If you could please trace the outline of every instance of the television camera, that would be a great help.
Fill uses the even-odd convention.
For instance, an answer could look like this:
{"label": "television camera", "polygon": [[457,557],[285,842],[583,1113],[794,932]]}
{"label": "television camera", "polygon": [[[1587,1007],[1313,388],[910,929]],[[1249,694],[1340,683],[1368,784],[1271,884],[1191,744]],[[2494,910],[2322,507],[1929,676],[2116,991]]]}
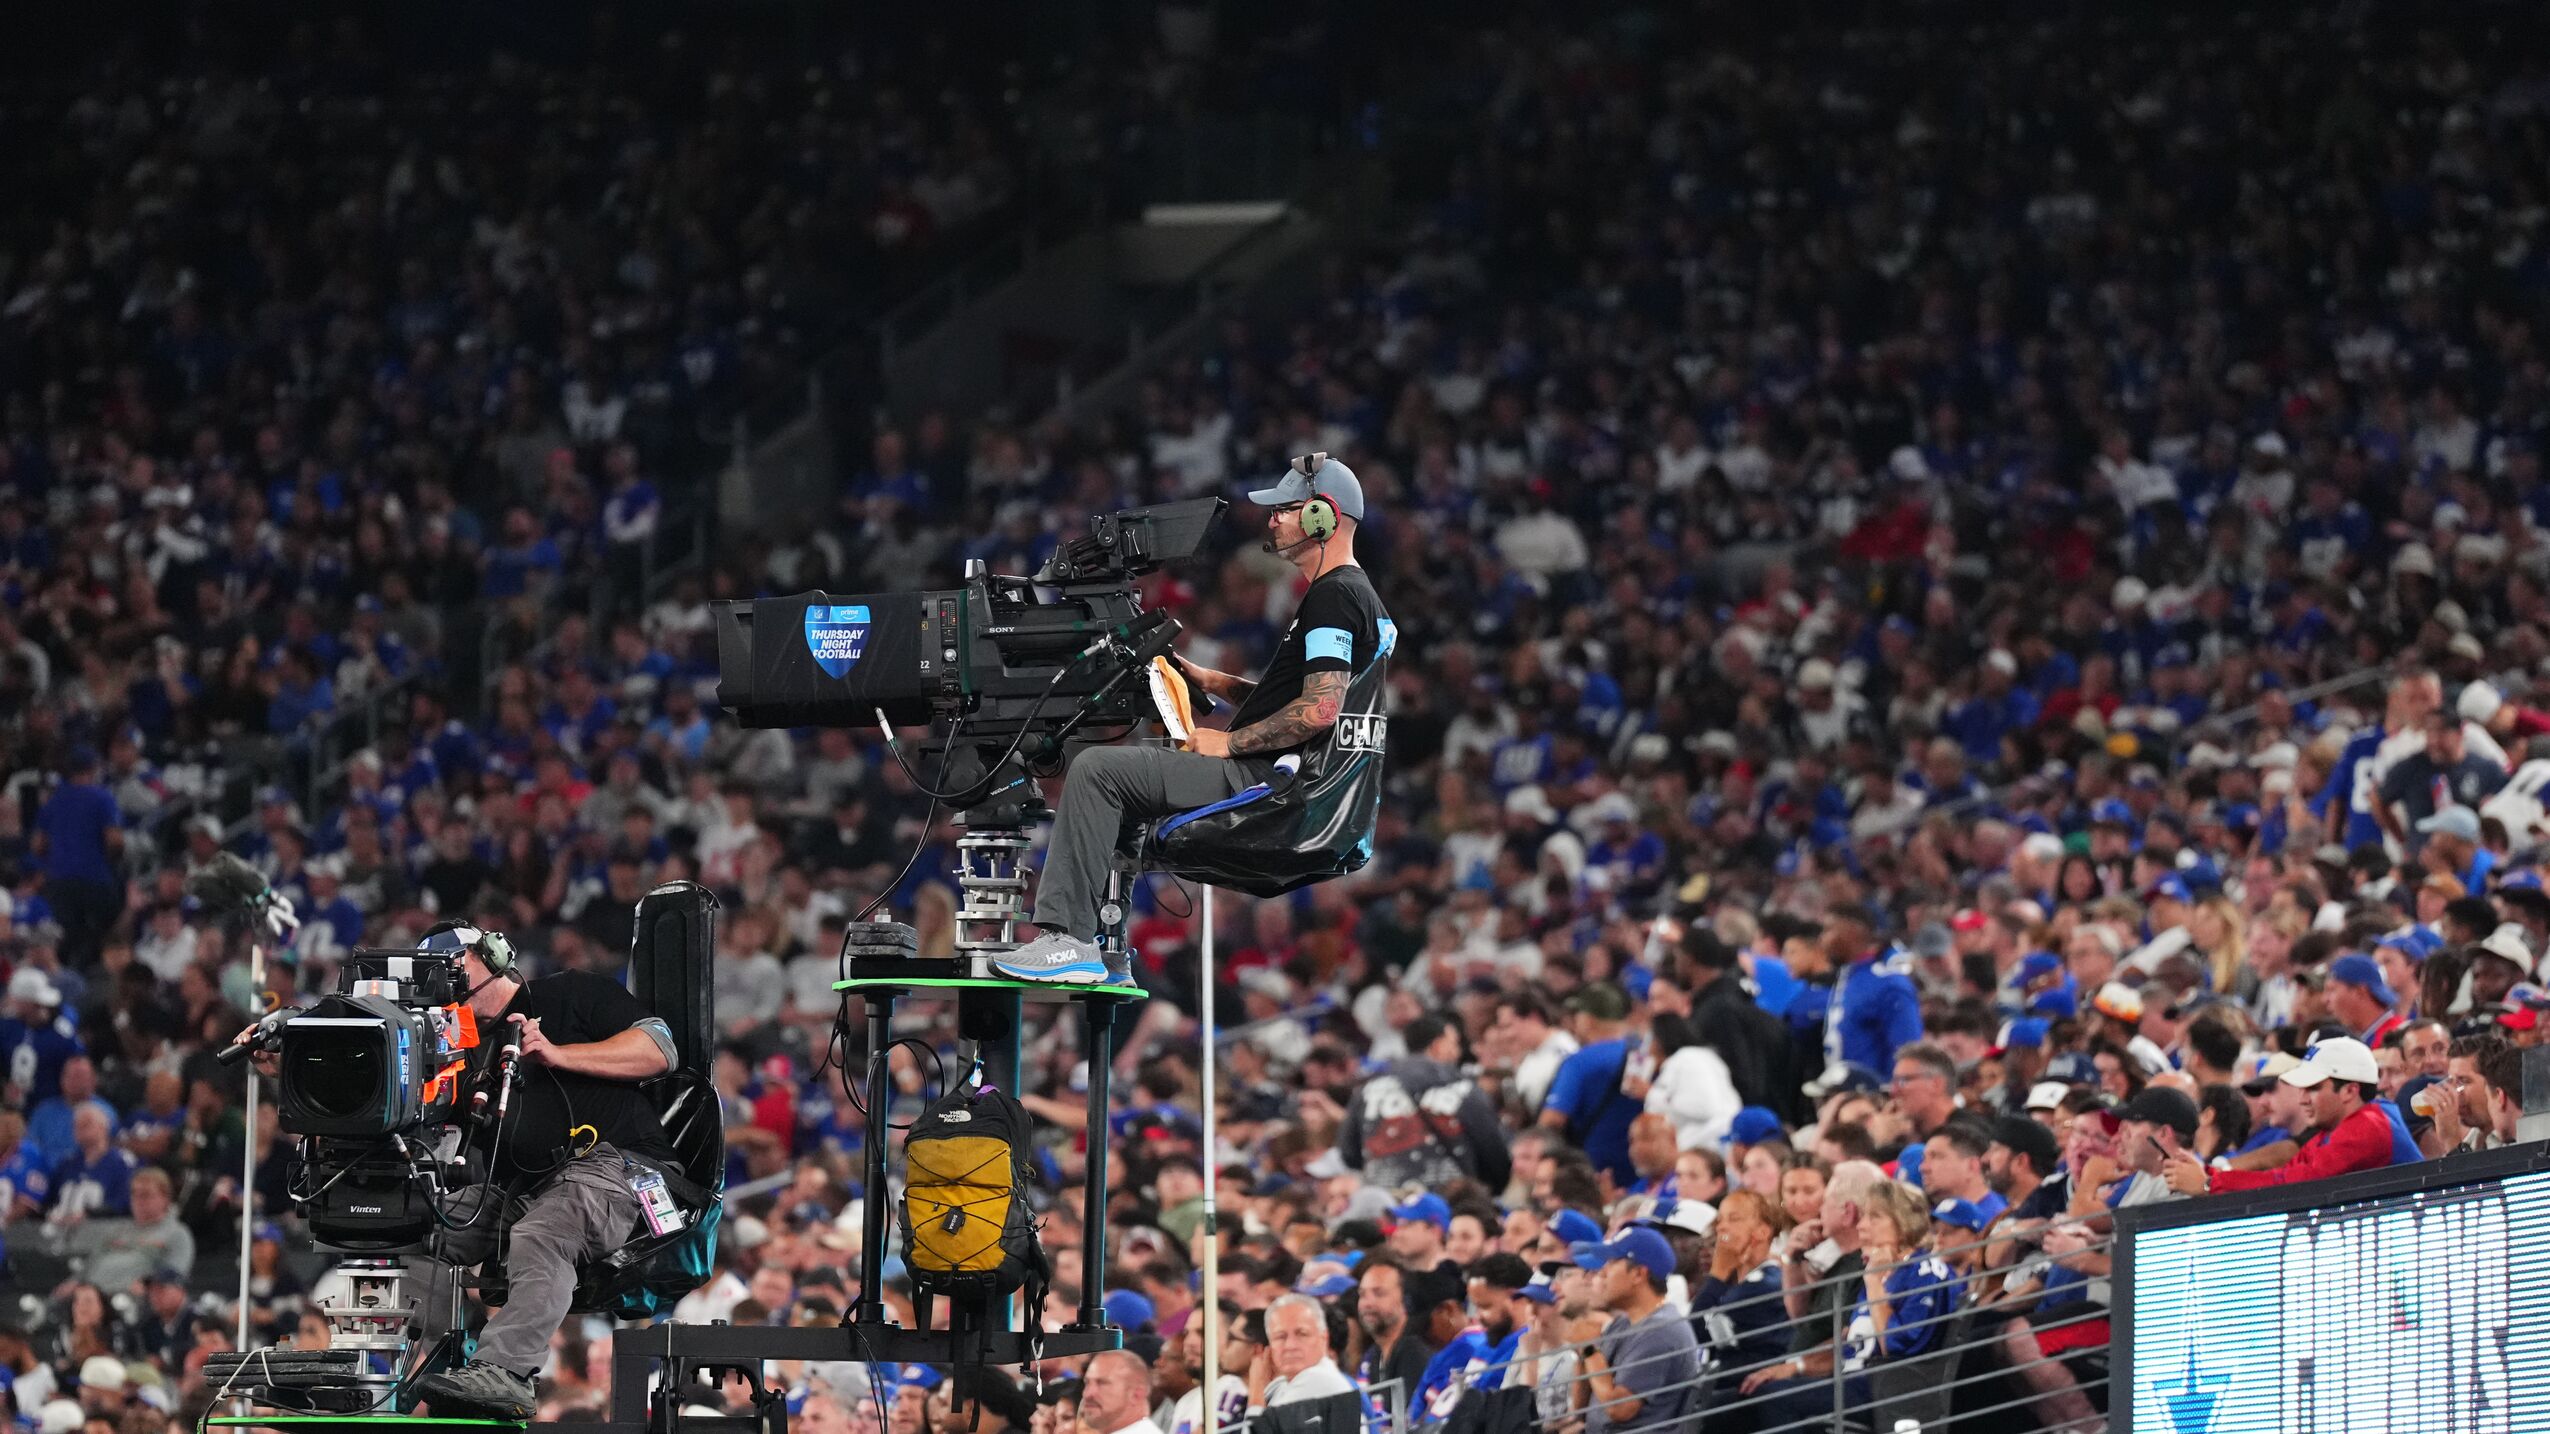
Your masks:
{"label": "television camera", "polygon": [[[1067,742],[1090,729],[1116,737],[1152,713],[1144,675],[1173,642],[1179,625],[1165,613],[1144,610],[1135,580],[1197,553],[1227,503],[1205,497],[1100,515],[1029,578],[989,574],[979,560],[968,561],[962,587],[937,591],[839,596],[820,593],[719,603],[714,614],[720,670],[719,702],[747,727],[931,725],[927,750],[941,754],[932,786],[955,810],[969,809],[1061,768]],[[1001,775],[1014,759],[1026,770],[1005,782]]]}
{"label": "television camera", "polygon": [[[338,1254],[346,1285],[318,1307],[332,1329],[329,1349],[235,1355],[236,1373],[265,1402],[323,1412],[367,1412],[387,1405],[403,1354],[425,1320],[406,1257],[426,1254],[443,1215],[441,1199],[470,1181],[462,1150],[477,1127],[505,1120],[520,1067],[520,1048],[510,1043],[493,1053],[494,1080],[471,1083],[482,1043],[456,941],[431,949],[357,949],[341,966],[338,990],[307,1007],[276,1010],[220,1055],[228,1063],[268,1050],[277,1054],[280,1128],[299,1141],[292,1167],[291,1199],[304,1213],[316,1247]],[[443,1328],[458,1328],[457,1289]]]}

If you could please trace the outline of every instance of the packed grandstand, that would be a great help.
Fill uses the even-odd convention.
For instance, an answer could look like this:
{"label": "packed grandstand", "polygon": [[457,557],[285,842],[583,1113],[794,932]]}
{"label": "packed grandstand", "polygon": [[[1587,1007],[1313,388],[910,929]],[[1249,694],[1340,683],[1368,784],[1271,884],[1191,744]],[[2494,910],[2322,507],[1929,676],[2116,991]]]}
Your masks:
{"label": "packed grandstand", "polygon": [[[781,532],[720,529],[711,486],[732,417],[854,324],[1240,72],[1131,44],[1122,59],[680,27],[402,65],[395,30],[355,20],[281,25],[255,55],[108,46],[7,82],[18,203],[0,223],[1,1193],[11,1305],[0,1306],[0,1391],[29,1431],[168,1434],[212,1405],[204,1361],[233,1344],[243,1221],[255,1342],[325,1339],[272,1115],[244,1128],[242,1071],[211,1058],[261,1008],[243,936],[192,906],[185,878],[223,850],[256,863],[305,920],[264,969],[287,1003],[330,988],[343,955],[459,917],[509,934],[536,970],[621,971],[640,894],[688,878],[722,901],[716,985],[732,1196],[716,1273],[677,1318],[831,1325],[855,1296],[866,1121],[829,1059],[844,922],[879,898],[938,954],[954,941],[954,824],[866,731],[745,731],[718,715],[710,599],[945,586],[967,559],[1023,574],[1109,509],[1256,488],[1312,449],[1353,464],[1371,503],[1361,552],[1396,622],[1386,797],[1369,866],[1287,900],[1220,899],[1221,986],[1199,991],[1194,893],[1154,882],[1132,930],[1148,1011],[1116,1057],[1118,1112],[1088,1130],[1076,1027],[1052,1025],[1028,1053],[1055,1188],[1111,1167],[1110,1249],[1084,1251],[1071,1199],[1048,1214],[1059,1324],[1093,1278],[1147,1360],[1162,1431],[1197,1434],[1202,1300],[1232,1315],[1214,1411],[1241,1418],[1277,1299],[1308,1294],[1376,1421],[1453,1422],[1469,1391],[1526,1389],[1551,1427],[1767,1430],[1948,1387],[1921,1427],[2091,1429],[2107,1405],[2108,1224],[2117,1209],[2505,1145],[2549,1003],[2550,867],[2550,364],[2550,72],[2519,8],[2478,6],[2412,32],[2352,6],[2241,13],[2067,7],[1987,31],[1957,6],[1900,6],[1827,27],[1637,11],[1472,22],[1405,91],[1322,92],[1391,163],[1391,202],[1296,311],[1236,319],[1105,410],[1066,425],[1003,411],[884,414],[845,448],[835,506]],[[1056,1360],[1036,1379],[813,1363],[783,1371],[810,1431],[1073,1427],[1083,1370]],[[1299,594],[1244,506],[1207,561],[1149,584],[1204,667],[1262,666]],[[611,1327],[571,1322],[542,1374],[543,1418],[599,1417]],[[1646,1270],[1675,1327],[1578,1374],[1622,1260]],[[1226,1193],[1221,1288],[1200,1290],[1194,1255],[1205,1161]],[[1221,1022],[1218,1149],[1201,1146],[1199,1011]],[[1296,63],[1318,35],[1261,37],[1263,64]],[[657,558],[676,525],[704,534],[687,569]],[[897,1066],[909,1115],[932,1090],[927,1063]]]}

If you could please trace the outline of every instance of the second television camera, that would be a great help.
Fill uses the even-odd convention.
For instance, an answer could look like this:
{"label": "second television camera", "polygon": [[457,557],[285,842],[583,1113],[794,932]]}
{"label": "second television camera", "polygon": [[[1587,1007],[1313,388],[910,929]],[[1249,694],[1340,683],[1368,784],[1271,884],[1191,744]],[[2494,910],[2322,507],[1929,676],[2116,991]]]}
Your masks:
{"label": "second television camera", "polygon": [[463,1093],[480,1036],[458,959],[462,942],[441,942],[441,949],[358,949],[343,963],[339,990],[304,1009],[280,1009],[260,1023],[248,1041],[224,1050],[225,1061],[265,1048],[279,1053],[280,1127],[301,1140],[296,1196],[320,1245],[368,1254],[422,1250],[434,1227],[437,1197],[461,1182],[461,1149],[473,1121],[502,1117],[512,1087],[511,1047],[501,1060],[493,1101],[483,1087],[465,1109]]}
{"label": "second television camera", "polygon": [[715,604],[721,702],[747,727],[932,724],[932,745],[945,755],[931,779],[957,809],[969,808],[1008,787],[999,777],[1013,756],[1043,775],[1059,770],[1066,742],[1088,724],[1121,729],[1151,714],[1143,672],[1175,639],[1179,624],[1163,612],[1143,609],[1136,579],[1198,552],[1227,503],[1205,498],[1103,514],[1031,577],[993,575],[969,561],[963,587],[938,591],[841,596],[813,593]]}

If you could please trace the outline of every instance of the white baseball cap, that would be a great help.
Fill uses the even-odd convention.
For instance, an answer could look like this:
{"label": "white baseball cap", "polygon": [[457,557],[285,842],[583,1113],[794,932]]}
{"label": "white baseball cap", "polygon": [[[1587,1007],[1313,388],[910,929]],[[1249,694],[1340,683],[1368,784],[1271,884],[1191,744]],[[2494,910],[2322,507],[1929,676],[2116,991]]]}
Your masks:
{"label": "white baseball cap", "polygon": [[1698,1199],[1677,1199],[1667,1202],[1656,1202],[1641,1219],[1642,1223],[1704,1236],[1712,1234],[1717,1213],[1713,1207]]}
{"label": "white baseball cap", "polygon": [[6,991],[7,999],[15,1001],[29,1001],[42,1006],[58,1006],[61,1002],[61,994],[42,970],[30,966],[20,968],[11,976]]}
{"label": "white baseball cap", "polygon": [[2504,703],[2502,695],[2493,684],[2483,680],[2471,682],[2462,689],[2457,702],[2457,713],[2465,721],[2485,723],[2491,719]]}
{"label": "white baseball cap", "polygon": [[2372,1051],[2361,1041],[2347,1037],[2329,1037],[2316,1043],[2302,1062],[2281,1077],[2286,1084],[2307,1088],[2331,1079],[2363,1084],[2379,1084],[2380,1072]]}
{"label": "white baseball cap", "polygon": [[2507,922],[2496,927],[2478,945],[2480,952],[2496,956],[2514,964],[2527,979],[2535,973],[2537,957],[2531,949],[2525,929],[2517,923]]}
{"label": "white baseball cap", "polygon": [[2037,1083],[2030,1089],[2024,1107],[2030,1111],[2058,1109],[2071,1088],[2063,1081],[2046,1080]]}

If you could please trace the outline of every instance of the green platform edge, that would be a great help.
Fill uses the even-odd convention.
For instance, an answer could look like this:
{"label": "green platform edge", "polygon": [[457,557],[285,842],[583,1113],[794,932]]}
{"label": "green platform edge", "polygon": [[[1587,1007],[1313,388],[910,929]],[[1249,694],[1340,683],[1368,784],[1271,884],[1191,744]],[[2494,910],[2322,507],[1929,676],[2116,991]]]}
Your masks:
{"label": "green platform edge", "polygon": [[1102,995],[1141,998],[1152,994],[1140,986],[1079,985],[992,978],[959,977],[863,977],[833,983],[832,990],[856,993],[865,990],[950,989],[1006,989],[1066,996]]}
{"label": "green platform edge", "polygon": [[522,1430],[529,1421],[422,1416],[391,1413],[343,1413],[258,1416],[215,1416],[206,1421],[209,1426],[237,1428],[307,1428],[358,1423],[387,1423],[411,1429],[480,1430]]}
{"label": "green platform edge", "polygon": [[217,1429],[314,1429],[331,1424],[394,1424],[402,1429],[523,1429],[529,1419],[438,1419],[430,1414],[261,1414],[218,1414],[203,1422]]}

